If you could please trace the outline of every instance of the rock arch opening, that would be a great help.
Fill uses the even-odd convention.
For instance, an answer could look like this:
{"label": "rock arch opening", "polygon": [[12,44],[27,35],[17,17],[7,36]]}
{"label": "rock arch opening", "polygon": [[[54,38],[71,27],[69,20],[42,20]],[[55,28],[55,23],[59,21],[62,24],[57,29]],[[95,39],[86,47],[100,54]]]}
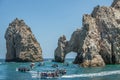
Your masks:
{"label": "rock arch opening", "polygon": [[65,55],[65,60],[64,58],[65,62],[69,62],[70,61],[71,62],[72,60],[72,63],[75,59],[77,55],[77,53],[75,52],[70,52]]}

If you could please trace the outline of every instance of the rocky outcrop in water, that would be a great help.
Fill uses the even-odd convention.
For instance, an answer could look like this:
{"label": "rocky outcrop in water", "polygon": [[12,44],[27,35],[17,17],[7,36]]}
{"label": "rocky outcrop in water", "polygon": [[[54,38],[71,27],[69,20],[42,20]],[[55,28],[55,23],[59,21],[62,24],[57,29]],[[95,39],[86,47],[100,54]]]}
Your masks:
{"label": "rocky outcrop in water", "polygon": [[66,54],[67,54],[72,51],[77,53],[77,55],[74,61],[74,63],[79,64],[84,67],[97,66],[103,66],[106,64],[119,64],[120,62],[120,0],[114,0],[111,6],[109,7],[101,6],[96,6],[93,11],[89,16],[89,14],[85,14],[83,17],[83,24],[81,29],[78,29],[75,31],[73,33],[70,40],[68,42],[66,39],[61,42],[65,42],[66,43],[61,43],[60,39],[59,41],[58,39],[58,43],[60,43],[64,45],[64,47],[61,47],[59,44],[55,52],[55,61],[60,62],[64,62],[64,61]]}
{"label": "rocky outcrop in water", "polygon": [[20,20],[16,18],[13,22],[9,24],[9,26],[6,31],[5,35],[6,43],[7,52],[6,57],[6,61],[10,61],[23,62],[28,62],[41,61],[43,60],[42,55],[42,50],[39,44],[32,33],[31,29],[25,24],[23,20]]}
{"label": "rocky outcrop in water", "polygon": [[65,48],[67,43],[66,38],[64,35],[62,36],[58,39],[58,46],[55,51],[55,60],[58,62],[64,62],[64,56],[65,58],[64,49]]}

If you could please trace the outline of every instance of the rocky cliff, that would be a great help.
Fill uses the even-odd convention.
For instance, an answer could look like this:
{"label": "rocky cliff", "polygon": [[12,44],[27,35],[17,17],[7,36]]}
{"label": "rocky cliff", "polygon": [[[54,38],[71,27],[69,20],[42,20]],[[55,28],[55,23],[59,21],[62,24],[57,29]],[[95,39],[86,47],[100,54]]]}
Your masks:
{"label": "rocky cliff", "polygon": [[23,62],[27,62],[32,61],[30,62],[37,61],[41,61],[43,60],[42,55],[42,50],[39,44],[32,33],[31,29],[25,24],[23,20],[20,20],[16,18],[13,22],[9,24],[9,26],[6,31],[5,35],[6,43],[7,52],[6,57],[6,61],[10,61]]}
{"label": "rocky cliff", "polygon": [[74,61],[74,63],[79,64],[84,67],[97,66],[103,66],[106,64],[119,64],[120,62],[120,0],[114,0],[111,6],[110,7],[100,6],[96,6],[90,15],[89,14],[85,14],[83,17],[83,22],[82,26],[84,26],[80,29],[78,29],[75,31],[73,33],[70,40],[68,42],[65,37],[66,36],[61,36],[58,41],[58,46],[54,53],[55,57],[55,61],[60,62],[64,62],[64,61],[66,54],[67,54],[72,51],[77,53],[77,55]]}

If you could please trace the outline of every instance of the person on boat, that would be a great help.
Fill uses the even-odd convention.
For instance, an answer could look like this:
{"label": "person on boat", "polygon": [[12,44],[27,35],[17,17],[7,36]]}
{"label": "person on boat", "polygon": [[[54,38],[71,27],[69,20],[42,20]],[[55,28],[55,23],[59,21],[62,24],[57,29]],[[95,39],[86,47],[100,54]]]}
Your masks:
{"label": "person on boat", "polygon": [[57,71],[55,71],[55,76],[58,77],[59,76]]}
{"label": "person on boat", "polygon": [[39,75],[39,71],[37,71],[37,77],[41,76]]}
{"label": "person on boat", "polygon": [[66,74],[66,70],[64,68],[61,72],[62,75]]}
{"label": "person on boat", "polygon": [[35,65],[35,63],[31,63],[30,66],[30,67],[32,70]]}

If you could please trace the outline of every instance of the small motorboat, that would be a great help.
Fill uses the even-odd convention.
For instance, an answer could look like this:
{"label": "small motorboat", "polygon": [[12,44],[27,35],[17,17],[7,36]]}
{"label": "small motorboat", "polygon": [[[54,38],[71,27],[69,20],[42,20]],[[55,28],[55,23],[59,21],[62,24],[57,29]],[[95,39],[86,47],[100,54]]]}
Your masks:
{"label": "small motorboat", "polygon": [[41,78],[42,79],[57,78],[61,76],[66,74],[66,70],[64,69],[58,69],[56,70],[50,71],[48,71],[44,72],[46,71],[42,72],[37,72],[37,77]]}
{"label": "small motorboat", "polygon": [[50,67],[57,68],[58,66],[58,64],[54,64]]}
{"label": "small motorboat", "polygon": [[59,77],[58,73],[54,72],[41,72],[40,75],[41,79],[45,79],[52,78],[58,78]]}
{"label": "small motorboat", "polygon": [[65,75],[67,73],[65,69],[57,69],[56,72],[61,75]]}
{"label": "small motorboat", "polygon": [[17,71],[24,72],[30,71],[30,68],[26,67],[19,67],[17,70]]}
{"label": "small motorboat", "polygon": [[32,70],[35,65],[35,63],[31,63],[30,66],[30,67]]}
{"label": "small motorboat", "polygon": [[67,66],[69,66],[69,64],[70,63],[66,62],[62,65]]}
{"label": "small motorboat", "polygon": [[41,62],[37,65],[40,66],[44,66],[46,64],[43,62]]}

